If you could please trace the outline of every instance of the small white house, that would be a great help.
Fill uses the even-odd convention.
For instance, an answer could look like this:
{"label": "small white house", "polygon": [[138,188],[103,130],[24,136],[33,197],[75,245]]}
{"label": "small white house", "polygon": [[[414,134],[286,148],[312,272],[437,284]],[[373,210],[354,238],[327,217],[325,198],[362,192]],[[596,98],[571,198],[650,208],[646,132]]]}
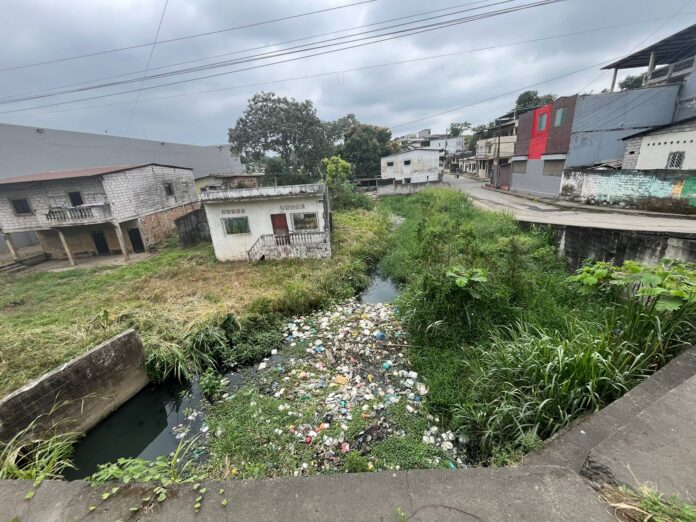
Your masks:
{"label": "small white house", "polygon": [[288,257],[315,258],[329,258],[331,254],[329,217],[330,207],[327,187],[323,184],[306,184],[300,185],[209,191],[199,194],[205,210],[216,258],[221,261],[276,259]]}
{"label": "small white house", "polygon": [[406,183],[422,183],[440,180],[440,151],[429,149],[417,149],[394,154],[381,158],[381,175],[382,179],[392,179]]}
{"label": "small white house", "polygon": [[696,117],[691,117],[668,124],[659,126],[625,137],[626,147],[622,167],[626,169],[649,170],[666,169],[671,170],[696,169]]}

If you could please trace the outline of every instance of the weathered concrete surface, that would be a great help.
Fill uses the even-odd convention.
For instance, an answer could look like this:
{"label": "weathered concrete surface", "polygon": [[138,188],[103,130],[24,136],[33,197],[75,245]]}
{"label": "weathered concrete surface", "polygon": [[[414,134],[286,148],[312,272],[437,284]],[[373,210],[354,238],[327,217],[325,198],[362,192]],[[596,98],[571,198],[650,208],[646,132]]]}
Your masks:
{"label": "weathered concrete surface", "polygon": [[696,493],[696,446],[694,437],[696,433],[696,377],[692,377],[657,400],[638,415],[634,421],[621,428],[614,434],[591,450],[582,473],[592,479],[635,486],[648,482],[665,495],[677,495],[684,499],[692,498]]}
{"label": "weathered concrete surface", "polygon": [[[195,514],[193,508],[195,494],[190,486],[173,489],[165,502],[156,505],[142,518],[147,520],[248,521],[331,521],[335,520],[400,521],[405,516],[414,521],[482,520],[487,521],[589,521],[612,520],[586,481],[570,470],[555,467],[521,469],[503,468],[474,469],[455,471],[418,471],[340,475],[249,481],[232,481],[206,484],[207,490],[200,512]],[[110,488],[93,488],[83,482],[44,482],[31,501],[23,500],[31,486],[30,482],[0,481],[0,512],[9,519],[15,516],[23,522],[46,522],[72,520],[112,521],[131,518],[130,507],[139,504],[141,498],[151,496],[151,491],[141,485],[125,487],[105,502],[99,496]],[[221,505],[220,487],[229,501],[227,508]],[[92,513],[89,506],[98,506]]]}
{"label": "weathered concrete surface", "polygon": [[624,211],[600,209],[585,210],[577,206],[569,207],[545,201],[535,201],[512,194],[489,190],[483,188],[484,181],[476,180],[461,176],[457,178],[445,174],[445,181],[450,183],[452,187],[468,194],[480,208],[487,210],[509,212],[519,220],[535,223],[581,226],[588,226],[599,228],[638,231],[696,233],[696,218],[668,216],[655,213],[638,214]]}
{"label": "weathered concrete surface", "polygon": [[675,388],[696,375],[696,347],[693,347],[676,358],[660,370],[629,391],[621,398],[610,404],[597,413],[580,418],[546,442],[541,449],[526,456],[522,466],[556,465],[565,467],[577,472],[581,471],[588,455],[592,449],[618,430],[634,421],[640,413]]}
{"label": "weathered concrete surface", "polygon": [[36,419],[41,416],[39,427],[46,428],[58,423],[57,430],[61,432],[75,431],[86,432],[97,424],[146,385],[149,380],[144,367],[144,351],[139,337],[134,330],[130,329],[97,346],[10,394],[0,401],[0,440],[8,440]]}

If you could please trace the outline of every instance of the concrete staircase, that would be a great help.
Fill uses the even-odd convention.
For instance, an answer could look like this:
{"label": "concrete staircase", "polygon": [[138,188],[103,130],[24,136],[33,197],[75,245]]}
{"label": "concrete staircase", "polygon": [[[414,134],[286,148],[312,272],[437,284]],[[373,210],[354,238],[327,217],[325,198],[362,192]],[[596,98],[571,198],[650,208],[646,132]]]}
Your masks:
{"label": "concrete staircase", "polygon": [[576,471],[597,484],[604,482],[634,486],[650,483],[659,491],[668,495],[675,494],[687,499],[696,497],[696,407],[696,346],[682,354],[658,372],[634,388],[621,398],[595,414],[579,419],[546,443],[542,449],[526,457],[522,466],[557,465]]}
{"label": "concrete staircase", "polygon": [[0,274],[10,274],[18,272],[24,270],[28,267],[17,262],[5,263],[7,264],[0,265]]}

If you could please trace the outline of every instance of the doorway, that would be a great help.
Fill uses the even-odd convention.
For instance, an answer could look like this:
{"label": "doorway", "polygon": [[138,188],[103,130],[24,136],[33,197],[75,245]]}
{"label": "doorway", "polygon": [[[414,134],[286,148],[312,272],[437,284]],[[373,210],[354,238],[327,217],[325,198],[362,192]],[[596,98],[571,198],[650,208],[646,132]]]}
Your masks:
{"label": "doorway", "polygon": [[134,253],[138,253],[145,252],[145,248],[139,228],[132,228],[128,230],[128,236]]}
{"label": "doorway", "polygon": [[97,251],[98,255],[109,255],[110,251],[104,232],[100,230],[95,230],[90,232]]}
{"label": "doorway", "polygon": [[271,214],[271,219],[273,231],[275,238],[276,245],[280,246],[289,245],[289,231],[286,214],[282,214]]}

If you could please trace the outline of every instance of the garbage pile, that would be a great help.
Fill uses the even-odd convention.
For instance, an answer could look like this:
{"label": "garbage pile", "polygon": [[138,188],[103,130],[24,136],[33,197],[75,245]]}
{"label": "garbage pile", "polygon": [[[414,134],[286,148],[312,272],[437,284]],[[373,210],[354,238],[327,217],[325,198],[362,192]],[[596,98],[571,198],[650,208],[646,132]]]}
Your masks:
{"label": "garbage pile", "polygon": [[[464,466],[455,433],[438,429],[437,420],[422,410],[429,389],[416,372],[412,371],[405,355],[407,339],[389,304],[364,304],[351,300],[329,310],[302,317],[296,317],[286,325],[284,334],[287,348],[281,351],[296,354],[276,364],[270,359],[259,364],[260,384],[264,392],[279,400],[278,410],[287,414],[290,419],[296,415],[296,405],[311,400],[316,406],[312,423],[289,424],[287,428],[300,444],[311,445],[313,450],[312,469],[328,471],[337,469],[342,455],[354,451],[369,457],[373,445],[390,437],[402,437],[406,435],[390,418],[390,407],[403,407],[408,415],[417,415],[427,419],[427,429],[417,435],[424,444],[437,448],[431,461],[423,464],[435,467],[448,466],[452,468]],[[358,433],[349,434],[349,425],[357,417],[365,428]],[[296,475],[307,473],[307,465],[303,464],[302,469],[294,471]],[[283,430],[276,427],[276,435],[283,435]],[[375,464],[370,460],[368,469],[374,469]]]}

